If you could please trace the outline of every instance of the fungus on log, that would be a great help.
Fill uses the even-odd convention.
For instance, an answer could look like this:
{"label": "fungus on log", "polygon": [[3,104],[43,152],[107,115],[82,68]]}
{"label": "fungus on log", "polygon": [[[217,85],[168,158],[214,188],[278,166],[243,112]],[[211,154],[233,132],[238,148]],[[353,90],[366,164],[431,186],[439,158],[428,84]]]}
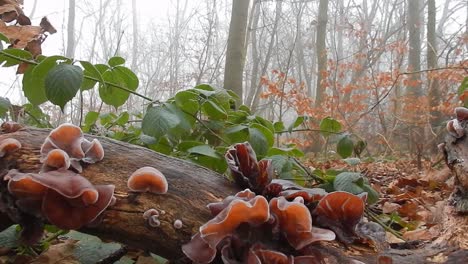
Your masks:
{"label": "fungus on log", "polygon": [[[99,138],[106,155],[102,160],[94,164],[84,164],[81,175],[90,181],[95,186],[112,184],[116,186],[114,194],[117,199],[114,205],[105,210],[99,218],[100,223],[95,226],[82,228],[80,231],[121,242],[137,248],[151,251],[171,260],[185,259],[181,249],[181,245],[190,241],[191,236],[198,232],[199,227],[212,218],[210,210],[205,206],[212,202],[218,202],[229,195],[234,194],[240,190],[220,175],[209,170],[191,163],[174,158],[168,157],[145,148],[105,138]],[[8,154],[0,160],[0,178],[4,178],[10,169],[16,169],[22,173],[38,173],[42,166],[40,162],[41,146],[51,131],[46,129],[27,128],[11,133],[0,133],[0,141],[9,138],[15,139],[22,143],[22,148]],[[136,198],[128,193],[127,182],[128,178],[135,170],[147,166],[154,166],[164,174],[170,187],[167,193],[163,195],[148,193],[142,193]],[[35,216],[14,210],[7,209],[15,205],[16,198],[8,192],[7,181],[0,180],[0,212],[1,226],[5,226],[11,222],[21,223]],[[142,216],[144,212],[151,208],[156,208],[160,213],[158,219],[161,225],[157,228],[151,228]],[[183,225],[181,229],[174,229],[174,223],[176,219],[183,219]],[[85,135],[91,141],[97,137]],[[73,135],[80,136],[78,131]]]}
{"label": "fungus on log", "polygon": [[455,189],[452,195],[451,200],[452,205],[455,207],[455,211],[462,214],[468,214],[468,109],[463,107],[457,107],[455,110],[456,119],[450,120],[447,124],[448,133],[443,144],[440,147],[444,154],[446,162],[449,167],[455,176]]}

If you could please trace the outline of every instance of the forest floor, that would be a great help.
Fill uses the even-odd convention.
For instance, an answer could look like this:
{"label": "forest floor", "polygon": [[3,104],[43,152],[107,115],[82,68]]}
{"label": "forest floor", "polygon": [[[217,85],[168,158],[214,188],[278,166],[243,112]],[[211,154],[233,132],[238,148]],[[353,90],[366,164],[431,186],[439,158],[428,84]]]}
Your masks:
{"label": "forest floor", "polygon": [[[353,166],[348,165],[342,161],[330,161],[319,163],[307,164],[316,168],[358,171],[366,175],[372,185],[380,194],[380,198],[377,203],[368,208],[367,217],[377,219],[388,227],[387,238],[390,247],[382,253],[375,251],[371,244],[354,244],[346,248],[345,254],[352,256],[366,263],[396,263],[400,264],[409,263],[468,263],[468,250],[449,246],[439,241],[443,231],[444,212],[453,186],[453,180],[448,169],[443,162],[437,163],[427,161],[423,162],[423,169],[418,169],[416,163],[409,160],[390,160],[374,161]],[[102,258],[107,259],[103,263],[135,263],[139,264],[162,263],[165,262],[153,254],[149,255],[142,251],[129,249],[116,243],[101,242],[98,238],[72,231],[68,234],[51,241],[49,249],[37,257],[18,256],[7,245],[13,245],[11,241],[5,241],[5,231],[0,233],[0,263],[43,263],[47,264],[56,263],[57,259],[68,260],[60,263],[93,263]],[[468,236],[465,231],[460,237],[458,241],[461,245],[468,245]],[[343,249],[343,246],[335,242],[334,247]],[[10,229],[10,233],[14,233],[14,228]]]}
{"label": "forest floor", "polygon": [[[446,215],[450,195],[453,189],[453,178],[450,171],[443,161],[436,162],[428,161],[423,161],[423,168],[419,169],[416,162],[407,159],[391,160],[374,161],[367,163],[362,163],[356,166],[351,166],[341,161],[331,161],[311,165],[321,169],[333,169],[359,171],[368,177],[370,184],[380,193],[379,202],[369,207],[366,216],[370,218],[375,217],[389,228],[391,232],[387,231],[387,238],[390,248],[383,253],[375,253],[374,261],[378,263],[464,263],[468,263],[468,230],[462,228],[462,233],[458,234],[457,243],[460,247],[449,246],[444,240],[444,233],[451,231],[447,230]],[[347,251],[350,255],[361,256],[368,256],[360,260],[370,260],[369,256],[373,254],[368,246],[352,245]],[[393,262],[385,262],[385,256],[392,256]]]}

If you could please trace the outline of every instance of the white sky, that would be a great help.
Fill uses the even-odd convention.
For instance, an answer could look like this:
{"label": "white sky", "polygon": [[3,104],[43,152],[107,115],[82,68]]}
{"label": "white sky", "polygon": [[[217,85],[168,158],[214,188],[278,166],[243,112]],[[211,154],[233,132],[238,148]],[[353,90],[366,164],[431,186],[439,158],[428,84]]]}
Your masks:
{"label": "white sky", "polygon": [[[66,33],[66,28],[68,12],[68,0],[53,1],[49,0],[37,0],[37,5],[34,15],[31,19],[33,25],[39,25],[41,18],[47,16],[50,22],[54,25],[58,32],[49,36],[42,46],[43,55],[49,56],[50,55],[64,54],[64,41]],[[137,7],[139,18],[140,33],[151,22],[157,24],[167,22],[170,10],[176,9],[172,0],[137,0]],[[26,102],[21,102],[22,92],[18,87],[21,81],[21,76],[16,76],[16,66],[9,68],[0,68],[0,96],[7,97],[15,104],[21,104]],[[122,10],[128,10],[128,15],[129,23],[131,23],[131,12],[132,8],[130,0],[122,0]],[[33,6],[33,0],[24,0],[24,13],[29,16]],[[77,6],[76,14],[76,23],[75,28],[79,27],[82,19],[81,12]],[[96,11],[99,6],[99,0],[91,0],[87,2],[93,4]],[[77,0],[77,5],[80,5],[82,1]],[[131,34],[131,27],[126,33]],[[77,49],[77,56],[79,56],[79,49]]]}

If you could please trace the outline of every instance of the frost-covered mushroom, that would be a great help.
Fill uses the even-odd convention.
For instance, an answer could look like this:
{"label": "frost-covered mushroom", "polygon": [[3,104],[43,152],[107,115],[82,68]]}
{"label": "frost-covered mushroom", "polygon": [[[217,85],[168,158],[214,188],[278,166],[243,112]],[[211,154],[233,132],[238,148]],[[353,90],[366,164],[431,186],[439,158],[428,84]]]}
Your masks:
{"label": "frost-covered mushroom", "polygon": [[215,217],[200,227],[199,231],[202,239],[208,243],[213,248],[215,248],[221,240],[233,233],[238,226],[243,223],[247,223],[253,226],[256,226],[267,222],[270,216],[268,202],[263,196],[257,196],[249,201],[237,200],[232,201],[227,208],[226,208]]}
{"label": "frost-covered mushroom", "polygon": [[3,157],[8,154],[12,153],[16,151],[22,147],[21,143],[17,140],[13,138],[7,138],[0,141],[0,158]]}
{"label": "frost-covered mushroom", "polygon": [[[57,192],[66,198],[70,199],[81,206],[86,206],[95,203],[98,199],[99,194],[93,184],[80,175],[67,170],[51,171],[40,173],[22,173],[11,169],[7,175],[10,179],[9,185],[9,191],[14,195],[28,196],[28,192],[31,191],[30,195],[42,195],[44,189],[51,189]],[[39,188],[39,184],[43,186],[43,188]],[[24,188],[19,188],[18,186],[22,186]]]}
{"label": "frost-covered mushroom", "polygon": [[320,228],[312,227],[312,218],[308,209],[304,204],[300,202],[298,198],[291,202],[287,201],[284,197],[279,197],[277,198],[273,198],[270,202],[270,210],[272,215],[275,219],[275,229],[284,235],[291,246],[298,250],[316,241],[329,241],[335,239],[335,235],[332,231]]}
{"label": "frost-covered mushroom", "polygon": [[70,159],[67,153],[64,151],[60,149],[52,149],[47,155],[44,161],[44,165],[46,168],[49,167],[55,169],[68,169],[70,166]]}
{"label": "frost-covered mushroom", "polygon": [[462,107],[456,107],[455,109],[455,113],[457,120],[461,122],[461,121],[468,120],[468,108]]}
{"label": "frost-covered mushroom", "polygon": [[93,139],[91,142],[85,139],[84,139],[82,143],[82,148],[85,154],[85,156],[82,160],[87,163],[95,163],[102,160],[104,157],[104,150],[101,144],[98,139]]}
{"label": "frost-covered mushroom", "polygon": [[159,215],[159,211],[156,209],[152,208],[147,210],[143,213],[143,217],[146,221],[148,219],[152,216],[154,216],[158,217]]}
{"label": "frost-covered mushroom", "polygon": [[75,206],[74,202],[72,199],[65,197],[57,192],[52,190],[48,190],[44,198],[42,205],[42,211],[44,215],[48,220],[50,222],[60,228],[65,229],[78,229],[92,222],[111,204],[114,191],[114,185],[96,185],[95,188],[98,193],[98,198],[96,202],[83,207],[84,206]]}
{"label": "frost-covered mushroom", "polygon": [[142,167],[134,172],[129,178],[127,182],[127,185],[130,190],[136,192],[149,192],[159,194],[163,194],[167,192],[168,188],[168,184],[166,179],[164,175],[158,170],[152,167]]}
{"label": "frost-covered mushroom", "polygon": [[1,127],[0,127],[3,132],[8,133],[12,133],[17,131],[23,128],[24,127],[20,124],[16,122],[10,121],[4,121],[6,122],[2,123]]}
{"label": "frost-covered mushroom", "polygon": [[181,229],[183,227],[183,223],[180,219],[176,219],[173,224],[174,228],[177,229]]}
{"label": "frost-covered mushroom", "polygon": [[241,191],[237,193],[233,196],[231,195],[219,202],[209,203],[207,206],[213,216],[217,215],[223,210],[233,201],[238,199],[246,201],[248,201],[252,199],[256,196],[250,189],[246,189],[243,191]]}
{"label": "frost-covered mushroom", "polygon": [[321,225],[331,229],[334,231],[340,240],[346,243],[351,243],[356,237],[355,230],[356,226],[361,220],[363,216],[365,207],[365,202],[367,195],[358,196],[347,192],[337,191],[330,193],[320,200],[313,212],[317,219],[317,222]]}

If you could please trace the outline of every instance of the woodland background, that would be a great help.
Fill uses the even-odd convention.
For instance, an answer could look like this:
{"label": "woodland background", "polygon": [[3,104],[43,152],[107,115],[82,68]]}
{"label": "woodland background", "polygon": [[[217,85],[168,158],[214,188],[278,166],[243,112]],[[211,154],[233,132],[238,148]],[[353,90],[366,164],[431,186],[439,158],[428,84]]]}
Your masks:
{"label": "woodland background", "polygon": [[[304,130],[317,128],[318,121],[327,116],[338,119],[348,131],[359,131],[359,136],[367,140],[370,151],[387,155],[409,151],[417,156],[433,148],[443,122],[460,100],[458,89],[465,75],[467,47],[468,17],[468,3],[463,0],[431,1],[414,0],[410,1],[348,1],[344,0],[328,1],[235,1],[233,7],[231,1],[198,1],[178,0],[158,2],[106,0],[98,1],[77,1],[69,0],[50,8],[49,18],[60,31],[43,44],[45,51],[53,47],[53,53],[97,63],[105,61],[114,56],[121,56],[127,59],[127,66],[136,73],[140,81],[137,91],[155,100],[163,101],[171,97],[178,91],[203,83],[234,90],[252,111],[269,120],[290,123],[298,116],[309,116]],[[136,114],[145,110],[146,101],[133,96],[119,109],[101,103],[96,89],[83,93],[83,100],[77,97],[66,107],[64,113],[50,104],[40,106],[50,117],[50,125],[66,122],[80,123],[81,107],[86,111],[119,113],[125,111]],[[21,77],[11,82],[12,71],[2,70],[1,88],[12,101],[20,103],[28,102],[19,88]],[[306,133],[283,137],[284,142],[292,142],[307,150],[319,151],[324,142],[316,133]],[[33,20],[39,20],[43,14],[36,14],[38,9],[48,13],[46,2],[37,1],[25,1],[25,11]],[[230,25],[246,29],[236,38],[228,39]]]}

